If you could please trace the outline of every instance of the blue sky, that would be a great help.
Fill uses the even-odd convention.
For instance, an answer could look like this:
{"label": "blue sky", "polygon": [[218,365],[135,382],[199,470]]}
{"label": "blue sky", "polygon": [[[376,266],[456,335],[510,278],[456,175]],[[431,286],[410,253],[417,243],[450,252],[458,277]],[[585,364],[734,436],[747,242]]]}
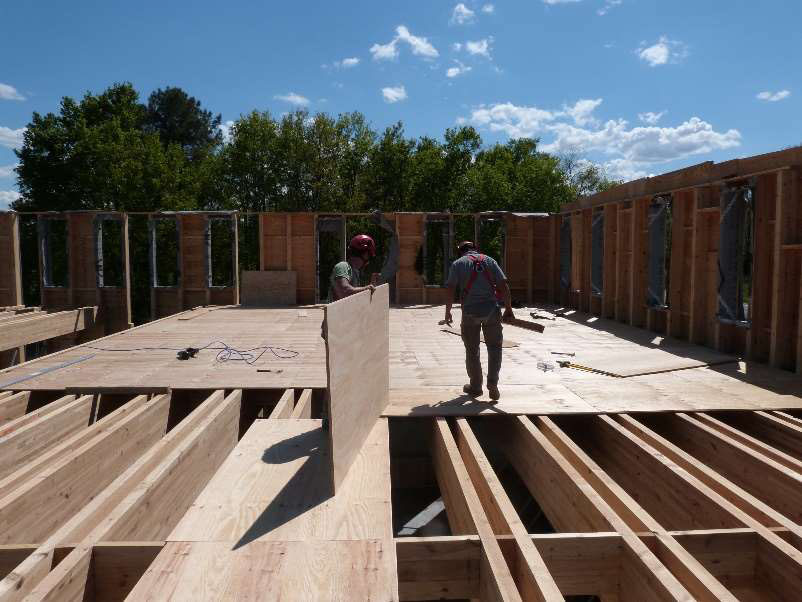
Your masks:
{"label": "blue sky", "polygon": [[516,136],[538,136],[544,149],[557,153],[573,153],[603,165],[611,177],[634,178],[701,162],[764,153],[802,143],[802,35],[802,1],[694,0],[534,0],[450,1],[252,2],[86,1],[38,0],[34,2],[3,2],[0,8],[0,52],[7,58],[0,72],[0,208],[16,197],[13,150],[33,112],[57,111],[61,96],[79,97],[86,91],[100,92],[113,82],[132,81],[144,99],[157,87],[180,86],[228,122],[255,108],[279,114],[297,107],[333,113],[362,111],[377,130],[402,119],[409,136],[441,136],[445,129],[464,122],[476,126],[486,144]]}

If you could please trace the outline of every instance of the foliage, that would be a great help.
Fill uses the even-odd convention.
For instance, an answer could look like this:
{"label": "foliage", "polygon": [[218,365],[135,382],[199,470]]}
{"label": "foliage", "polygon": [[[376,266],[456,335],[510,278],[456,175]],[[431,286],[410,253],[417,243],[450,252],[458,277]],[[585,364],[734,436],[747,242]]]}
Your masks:
{"label": "foliage", "polygon": [[446,129],[442,140],[433,137],[407,138],[401,121],[377,133],[358,111],[334,116],[300,110],[276,118],[267,112],[255,111],[240,117],[229,130],[229,140],[223,140],[220,116],[202,108],[201,102],[179,88],[169,87],[152,92],[145,106],[131,83],[115,84],[97,96],[87,92],[79,102],[65,96],[57,113],[34,113],[24,135],[17,171],[21,198],[13,204],[17,210],[97,209],[131,211],[194,209],[236,209],[242,211],[275,211],[357,212],[378,209],[386,211],[472,212],[495,210],[526,211],[556,211],[562,203],[612,185],[597,166],[574,156],[558,158],[539,151],[537,139],[520,138],[484,147],[479,133],[469,125]]}

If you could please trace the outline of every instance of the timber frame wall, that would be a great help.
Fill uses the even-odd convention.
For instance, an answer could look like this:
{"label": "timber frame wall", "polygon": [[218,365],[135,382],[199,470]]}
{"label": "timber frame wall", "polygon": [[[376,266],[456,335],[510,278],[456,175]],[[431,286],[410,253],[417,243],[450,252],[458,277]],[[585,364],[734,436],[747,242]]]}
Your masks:
{"label": "timber frame wall", "polygon": [[[656,177],[637,180],[563,206],[558,226],[568,220],[571,231],[571,284],[549,300],[600,317],[609,318],[790,370],[802,372],[802,181],[802,146],[774,153],[719,163],[708,162]],[[718,265],[720,212],[719,197],[725,187],[752,185],[755,206],[751,324],[735,324],[717,319]],[[662,196],[672,197],[673,223],[671,234],[670,282],[665,309],[646,306],[648,255],[647,209],[652,199]],[[599,296],[591,293],[592,237],[591,221],[595,211],[604,212],[603,289]],[[552,273],[552,280],[559,282],[559,269]]]}
{"label": "timber frame wall", "polygon": [[[137,214],[90,212],[36,213],[40,225],[63,219],[67,222],[69,277],[66,286],[54,286],[47,278],[47,227],[40,226],[39,256],[41,295],[40,305],[45,309],[65,309],[91,305],[98,306],[97,329],[89,338],[119,331],[131,326],[130,271],[128,233],[128,216]],[[450,244],[453,248],[453,219],[466,216],[473,218],[477,236],[482,220],[492,218],[504,220],[504,252],[500,259],[506,271],[514,297],[521,302],[545,301],[557,295],[556,282],[548,276],[556,267],[554,218],[546,214],[483,213],[463,214],[389,213],[384,215],[395,225],[400,245],[399,269],[394,282],[394,302],[398,304],[437,304],[445,302],[445,290],[440,284],[427,284],[416,265],[425,237],[427,219],[432,216],[450,222]],[[212,286],[210,275],[209,224],[212,219],[231,219],[233,231],[233,265],[238,266],[238,224],[241,214],[236,212],[178,212],[174,213],[148,213],[150,227],[150,299],[152,320],[198,306],[239,304],[239,270],[235,270],[232,286]],[[299,304],[311,304],[321,301],[318,286],[317,219],[338,219],[344,221],[350,217],[366,217],[370,214],[258,213],[259,235],[259,269],[270,271],[295,271],[297,275],[297,299]],[[0,306],[22,305],[19,246],[19,217],[26,214],[0,213],[0,243],[3,259],[0,263]],[[120,220],[124,226],[124,285],[120,287],[103,286],[98,276],[98,223],[102,220]],[[178,283],[171,286],[158,285],[154,273],[157,252],[153,224],[158,220],[176,220],[178,254]]]}

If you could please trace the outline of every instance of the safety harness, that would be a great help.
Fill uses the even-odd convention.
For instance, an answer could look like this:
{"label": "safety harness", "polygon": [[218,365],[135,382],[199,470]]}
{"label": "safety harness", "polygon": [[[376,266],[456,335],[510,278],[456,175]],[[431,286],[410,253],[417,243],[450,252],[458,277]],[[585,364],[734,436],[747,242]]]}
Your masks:
{"label": "safety harness", "polygon": [[468,295],[479,273],[482,272],[490,285],[497,300],[501,300],[496,284],[495,280],[483,264],[484,264],[486,257],[482,254],[476,255],[467,255],[467,256],[473,264],[473,270],[463,291],[462,297],[463,301]]}

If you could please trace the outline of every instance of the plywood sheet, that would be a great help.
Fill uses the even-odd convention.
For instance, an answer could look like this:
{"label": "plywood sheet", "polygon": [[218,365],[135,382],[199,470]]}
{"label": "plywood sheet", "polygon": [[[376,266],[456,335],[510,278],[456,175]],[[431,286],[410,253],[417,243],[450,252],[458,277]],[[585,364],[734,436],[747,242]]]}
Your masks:
{"label": "plywood sheet", "polygon": [[[80,388],[89,390],[110,387],[136,389],[171,388],[175,389],[322,388],[326,386],[325,349],[321,334],[322,310],[313,308],[302,310],[228,307],[213,309],[186,321],[176,316],[163,319],[15,367],[2,372],[4,382],[84,356],[93,355],[89,360],[23,381],[9,387],[18,390]],[[236,350],[249,350],[253,359],[267,346],[273,347],[275,354],[268,349],[254,364],[245,363],[237,353],[219,355],[219,349],[204,349],[193,359],[182,361],[176,359],[176,350],[188,347],[221,347],[223,342]]]}
{"label": "plywood sheet", "polygon": [[372,292],[365,291],[330,304],[325,307],[328,386],[328,410],[333,489],[335,493],[343,482],[362,445],[387,404],[389,388],[389,285],[384,284]]}
{"label": "plywood sheet", "polygon": [[229,542],[168,542],[126,600],[130,602],[171,600],[193,602],[209,600],[266,600],[393,601],[398,600],[393,541],[370,540],[366,541],[293,541],[289,542],[259,541],[245,547],[232,549]]}
{"label": "plywood sheet", "polygon": [[256,420],[168,538],[177,541],[226,541],[235,548],[251,545],[255,541],[282,540],[391,539],[389,438],[386,420],[379,420],[354,460],[351,470],[334,497],[330,493],[328,439],[320,420],[300,419]]}
{"label": "plywood sheet", "polygon": [[263,307],[281,305],[294,305],[298,302],[296,298],[297,280],[297,271],[243,271],[240,288],[241,305]]}

